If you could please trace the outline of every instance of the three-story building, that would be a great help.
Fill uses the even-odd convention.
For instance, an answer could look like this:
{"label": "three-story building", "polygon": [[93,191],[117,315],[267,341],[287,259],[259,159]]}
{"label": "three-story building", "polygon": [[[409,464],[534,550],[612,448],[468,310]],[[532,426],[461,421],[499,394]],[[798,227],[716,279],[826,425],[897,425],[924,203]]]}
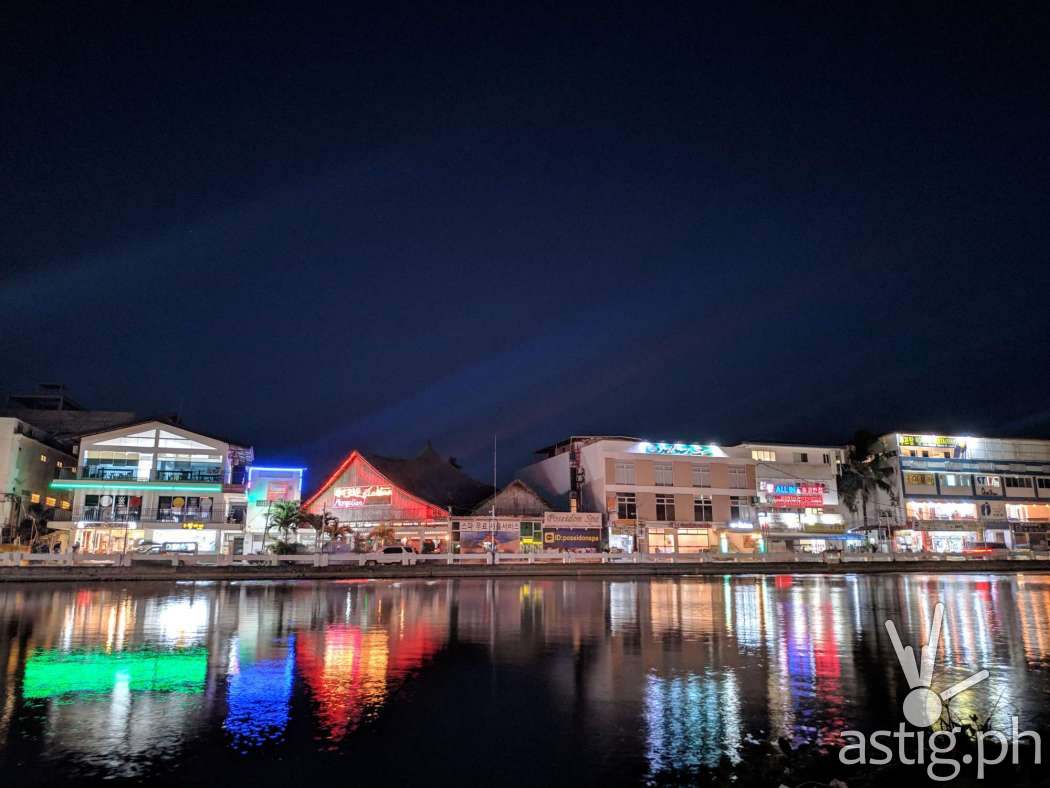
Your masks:
{"label": "three-story building", "polygon": [[247,470],[252,461],[253,449],[159,420],[148,420],[80,437],[76,467],[49,485],[53,491],[73,492],[72,521],[51,526],[70,529],[70,542],[84,552],[127,552],[145,544],[193,543],[200,552],[231,551],[233,540],[243,539],[247,504],[245,489]]}
{"label": "three-story building", "polygon": [[518,471],[517,476],[554,504],[576,511],[602,513],[606,521],[608,546],[615,550],[649,552],[753,551],[762,549],[761,534],[755,530],[756,462],[748,456],[732,457],[721,447],[711,443],[651,442],[627,436],[575,436],[539,451],[546,457]]}
{"label": "three-story building", "polygon": [[1050,535],[1050,440],[992,438],[897,432],[880,436],[875,446],[887,455],[893,471],[894,498],[881,493],[873,507],[891,521],[895,550],[923,550],[939,552],[961,552],[976,542],[994,542],[1010,547],[1032,547],[1046,549]]}

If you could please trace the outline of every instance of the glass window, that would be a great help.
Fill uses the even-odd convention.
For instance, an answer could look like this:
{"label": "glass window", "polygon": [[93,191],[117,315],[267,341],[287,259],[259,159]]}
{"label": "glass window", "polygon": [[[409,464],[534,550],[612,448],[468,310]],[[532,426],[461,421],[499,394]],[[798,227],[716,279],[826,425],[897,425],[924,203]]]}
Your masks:
{"label": "glass window", "polygon": [[1050,489],[1050,478],[1040,477],[1036,479],[1038,489]]}
{"label": "glass window", "polygon": [[635,479],[634,464],[627,462],[615,462],[615,483],[620,484],[635,484]]}
{"label": "glass window", "polygon": [[765,462],[776,462],[776,456],[775,451],[769,450],[752,450],[751,455],[753,460]]}
{"label": "glass window", "polygon": [[692,484],[696,487],[711,487],[711,469],[709,465],[702,465],[698,464],[692,466]]}
{"label": "glass window", "polygon": [[636,497],[634,493],[616,493],[617,509],[617,519],[632,520],[637,519],[637,512]]}
{"label": "glass window", "polygon": [[831,454],[825,452],[822,456],[822,460],[823,464],[830,465],[831,463]]}
{"label": "glass window", "polygon": [[796,453],[796,461],[800,463],[808,463],[808,453],[804,452]]}
{"label": "glass window", "polygon": [[654,463],[655,484],[658,486],[673,486],[673,466],[669,463]]}
{"label": "glass window", "polygon": [[659,521],[675,521],[675,513],[674,496],[670,495],[656,495],[656,519]]}
{"label": "glass window", "polygon": [[694,520],[700,522],[709,522],[713,521],[713,504],[710,496],[698,496],[694,498]]}
{"label": "glass window", "polygon": [[1006,476],[1004,478],[1006,488],[1032,488],[1032,479],[1028,477],[1022,477]]}
{"label": "glass window", "polygon": [[729,484],[730,488],[739,489],[747,488],[747,481],[746,468],[739,466],[728,466]]}
{"label": "glass window", "polygon": [[739,521],[745,519],[745,515],[747,508],[747,499],[743,497],[733,496],[730,499],[730,521]]}

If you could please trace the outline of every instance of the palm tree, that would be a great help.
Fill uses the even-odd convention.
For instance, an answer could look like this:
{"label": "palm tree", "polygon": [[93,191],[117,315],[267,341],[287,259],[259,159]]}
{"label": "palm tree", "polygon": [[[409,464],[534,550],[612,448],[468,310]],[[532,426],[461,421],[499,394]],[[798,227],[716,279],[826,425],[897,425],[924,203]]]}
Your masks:
{"label": "palm tree", "polygon": [[263,536],[263,544],[264,550],[269,532],[273,529],[277,530],[281,537],[276,548],[278,550],[286,549],[291,535],[296,534],[300,526],[310,526],[310,515],[302,509],[300,503],[296,501],[276,501],[272,505],[268,513]]}
{"label": "palm tree", "polygon": [[868,526],[869,503],[877,497],[880,491],[885,492],[893,504],[897,502],[895,489],[891,481],[894,471],[889,459],[889,455],[877,447],[875,436],[865,431],[857,431],[846,462],[840,467],[837,481],[839,493],[843,502],[852,514],[860,508],[863,526]]}
{"label": "palm tree", "polygon": [[306,522],[317,531],[318,536],[317,541],[317,549],[320,550],[322,546],[322,537],[327,536],[329,541],[333,541],[342,533],[346,530],[341,524],[337,516],[330,512],[326,511],[320,514],[316,514],[306,513]]}

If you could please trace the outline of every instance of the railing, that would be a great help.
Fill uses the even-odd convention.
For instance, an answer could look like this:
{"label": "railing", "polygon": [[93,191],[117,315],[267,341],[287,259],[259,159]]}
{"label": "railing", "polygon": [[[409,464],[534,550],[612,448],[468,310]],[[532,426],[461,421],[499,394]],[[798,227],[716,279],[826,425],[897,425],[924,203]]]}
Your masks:
{"label": "railing", "polygon": [[[132,552],[107,554],[67,553],[0,553],[0,566],[132,566],[136,564],[167,564],[173,566],[311,566],[315,567],[448,564],[453,565],[612,564],[654,565],[659,564],[821,564],[852,563],[967,562],[977,564],[989,559],[955,554],[915,553],[844,554],[835,558],[808,553],[726,554],[697,553],[633,554],[543,552],[539,553],[407,554],[366,553],[335,554],[315,553],[300,555],[231,555],[216,553],[176,554],[141,554]],[[1050,552],[1013,552],[1002,559],[1013,561],[1050,561]]]}
{"label": "railing", "polygon": [[110,507],[95,506],[74,510],[72,519],[84,522],[107,523],[170,522],[176,523],[197,522],[208,524],[227,524],[238,526],[243,524],[246,514],[240,510],[222,511],[217,509],[206,512],[179,510],[168,508],[143,508],[118,511]]}
{"label": "railing", "polygon": [[85,480],[113,481],[162,482],[192,482],[221,483],[224,479],[222,471],[178,470],[154,470],[146,476],[141,475],[137,468],[106,468],[90,466],[84,466],[79,469],[77,478]]}

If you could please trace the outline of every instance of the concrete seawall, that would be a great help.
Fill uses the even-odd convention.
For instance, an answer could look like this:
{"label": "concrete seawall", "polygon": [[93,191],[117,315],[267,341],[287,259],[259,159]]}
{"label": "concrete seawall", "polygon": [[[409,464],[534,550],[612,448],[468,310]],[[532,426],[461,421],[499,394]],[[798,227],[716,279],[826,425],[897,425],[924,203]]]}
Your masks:
{"label": "concrete seawall", "polygon": [[543,577],[596,578],[766,574],[869,574],[910,573],[944,574],[953,573],[1050,573],[1050,566],[1045,562],[1009,560],[975,560],[971,561],[927,561],[851,563],[740,562],[620,564],[579,564],[455,565],[433,564],[417,566],[394,565],[371,567],[349,566],[330,567],[298,566],[177,566],[161,565],[144,567],[64,566],[0,567],[0,583],[51,582],[129,582],[168,580],[193,581],[391,579],[478,577]]}

